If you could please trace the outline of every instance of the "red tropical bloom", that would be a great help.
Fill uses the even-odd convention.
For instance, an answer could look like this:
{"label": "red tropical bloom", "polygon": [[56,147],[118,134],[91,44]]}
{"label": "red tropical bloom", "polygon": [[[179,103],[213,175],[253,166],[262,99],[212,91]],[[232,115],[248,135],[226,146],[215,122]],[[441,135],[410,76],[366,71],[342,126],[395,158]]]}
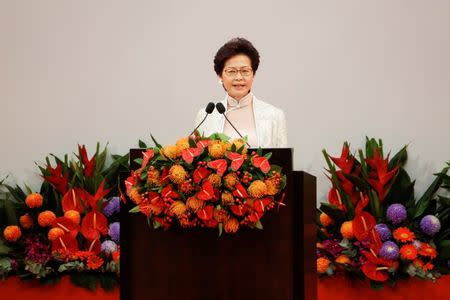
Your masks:
{"label": "red tropical bloom", "polygon": [[99,208],[99,201],[101,200],[109,193],[110,189],[104,189],[104,185],[105,181],[103,180],[96,192],[95,195],[91,195],[91,194],[84,190],[79,189],[81,190],[79,192],[86,206],[88,205],[94,210],[98,210]]}
{"label": "red tropical bloom", "polygon": [[349,155],[349,149],[348,145],[344,143],[342,150],[341,155],[339,158],[330,156],[330,158],[342,171],[343,172],[347,174],[350,173],[353,167],[355,161],[354,157]]}
{"label": "red tropical bloom", "polygon": [[56,228],[61,228],[65,233],[70,235],[75,238],[77,235],[80,229],[79,225],[74,223],[73,221],[66,217],[58,217],[53,221],[52,226],[53,228],[58,227]]}
{"label": "red tropical bloom", "polygon": [[90,177],[92,174],[94,170],[95,165],[95,161],[96,155],[94,154],[93,156],[89,161],[85,145],[82,145],[81,147],[78,145],[80,160],[81,158],[84,168],[84,174],[86,177]]}
{"label": "red tropical bloom", "polygon": [[142,153],[143,154],[143,158],[141,168],[145,168],[149,161],[153,158],[154,154],[154,150],[152,149],[148,149],[148,150]]}
{"label": "red tropical bloom", "polygon": [[74,253],[79,250],[78,249],[78,243],[76,239],[69,233],[67,233],[62,236],[56,239],[52,242],[52,252],[57,251],[59,250],[65,252]]}
{"label": "red tropical bloom", "polygon": [[50,174],[49,176],[43,176],[45,180],[49,182],[59,193],[64,194],[65,194],[67,190],[68,180],[68,173],[66,172],[65,171],[63,175],[62,169],[62,165],[58,162],[56,168],[52,168],[50,164],[48,165],[47,166],[47,171],[51,173]]}
{"label": "red tropical bloom", "polygon": [[380,156],[378,148],[375,148],[373,158],[366,158],[366,163],[375,171],[371,175],[372,178],[367,179],[370,185],[377,191],[380,202],[382,202],[386,196],[387,190],[386,186],[391,180],[398,170],[399,166],[394,167],[392,170],[388,171],[388,158],[384,159]]}
{"label": "red tropical bloom", "polygon": [[64,212],[66,212],[70,210],[75,210],[79,212],[79,213],[83,213],[85,209],[83,204],[82,202],[82,198],[84,194],[82,190],[78,188],[74,189],[70,188],[64,195],[62,199],[62,208]]}
{"label": "red tropical bloom", "polygon": [[239,170],[239,169],[242,165],[244,161],[244,155],[237,153],[233,152],[229,152],[227,155],[228,158],[232,161],[231,164],[231,168],[235,171]]}
{"label": "red tropical bloom", "polygon": [[269,172],[271,167],[267,158],[265,157],[256,156],[251,159],[252,163],[255,167],[260,169],[263,173],[267,173]]}
{"label": "red tropical bloom", "polygon": [[100,235],[106,235],[108,232],[108,225],[107,218],[101,213],[97,211],[93,211],[85,215],[83,219],[81,227],[81,232],[84,237],[89,240],[95,240],[100,238]]}

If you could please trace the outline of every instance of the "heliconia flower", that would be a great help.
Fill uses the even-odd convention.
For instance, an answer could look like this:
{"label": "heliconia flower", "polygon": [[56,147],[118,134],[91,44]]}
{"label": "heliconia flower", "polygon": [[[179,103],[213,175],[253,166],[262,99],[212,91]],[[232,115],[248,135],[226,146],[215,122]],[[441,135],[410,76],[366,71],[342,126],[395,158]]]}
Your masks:
{"label": "heliconia flower", "polygon": [[371,178],[367,179],[370,185],[377,191],[378,197],[380,202],[383,202],[387,192],[386,186],[390,181],[396,173],[399,167],[399,166],[394,167],[391,171],[388,171],[388,158],[384,159],[380,156],[378,148],[375,148],[373,158],[366,158],[366,162],[371,168],[375,170],[376,179]]}
{"label": "heliconia flower", "polygon": [[420,222],[420,227],[422,231],[423,232],[428,235],[431,236],[435,235],[436,233],[440,231],[441,227],[440,221],[439,220],[436,216],[432,215],[425,215]]}
{"label": "heliconia flower", "polygon": [[354,156],[349,155],[349,149],[348,144],[344,143],[340,157],[331,157],[330,155],[330,158],[342,171],[343,172],[347,174],[350,173],[353,167],[355,160]]}
{"label": "heliconia flower", "polygon": [[59,193],[64,194],[65,194],[67,190],[68,180],[68,172],[62,172],[62,164],[58,163],[57,164],[56,168],[52,168],[50,164],[48,165],[46,170],[51,173],[50,174],[49,176],[43,176],[45,180],[51,184]]}
{"label": "heliconia flower", "polygon": [[131,170],[131,173],[129,177],[125,180],[126,194],[128,195],[133,187],[135,186],[138,180],[138,179],[134,170]]}
{"label": "heliconia flower", "polygon": [[84,144],[81,147],[78,145],[80,160],[81,158],[84,168],[84,174],[86,177],[90,177],[93,173],[95,165],[95,161],[96,155],[94,154],[90,161],[88,158],[87,152]]}
{"label": "heliconia flower", "polygon": [[83,219],[81,228],[81,232],[84,237],[89,240],[94,240],[100,238],[100,234],[105,236],[108,232],[108,223],[106,217],[101,213],[97,211],[92,211],[87,214]]}
{"label": "heliconia flower", "polygon": [[86,206],[89,205],[93,210],[97,210],[99,209],[98,205],[101,200],[109,193],[111,189],[104,189],[105,180],[103,180],[100,185],[95,194],[96,195],[91,195],[91,194],[84,190],[80,189],[79,193],[82,195],[82,200],[84,200]]}
{"label": "heliconia flower", "polygon": [[407,212],[405,206],[401,204],[395,203],[396,204],[391,204],[387,209],[386,216],[388,220],[392,222],[392,224],[399,224],[405,220],[407,219]]}
{"label": "heliconia flower", "polygon": [[337,206],[337,207],[345,212],[347,211],[347,209],[345,205],[343,204],[342,199],[337,189],[333,187],[334,188],[331,188],[328,194],[328,202],[333,205]]}

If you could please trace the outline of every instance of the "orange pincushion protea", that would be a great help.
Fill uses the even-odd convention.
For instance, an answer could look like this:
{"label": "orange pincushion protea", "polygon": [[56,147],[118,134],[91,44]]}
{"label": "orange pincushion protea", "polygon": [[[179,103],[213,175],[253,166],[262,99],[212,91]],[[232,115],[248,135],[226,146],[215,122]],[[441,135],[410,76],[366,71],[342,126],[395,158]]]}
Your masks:
{"label": "orange pincushion protea", "polygon": [[234,198],[232,194],[228,192],[223,192],[221,195],[222,203],[225,205],[230,205],[234,204]]}
{"label": "orange pincushion protea", "polygon": [[184,168],[180,165],[174,165],[170,168],[169,172],[169,176],[170,180],[176,184],[181,184],[185,181],[187,174],[187,173]]}
{"label": "orange pincushion protea", "polygon": [[218,209],[220,210],[214,209],[213,216],[214,219],[220,223],[224,222],[225,221],[229,218],[229,214],[223,209]]}
{"label": "orange pincushion protea", "polygon": [[140,194],[139,189],[135,187],[132,187],[129,192],[128,195],[129,197],[135,204],[139,205],[142,201],[143,200],[141,195]]}
{"label": "orange pincushion protea", "polygon": [[166,145],[168,146],[163,147],[160,152],[162,156],[173,160],[174,159],[179,155],[178,150],[176,146],[170,145]]}
{"label": "orange pincushion protea", "polygon": [[212,186],[216,188],[220,187],[222,178],[218,175],[215,173],[213,173],[208,176],[207,180],[211,182]]}
{"label": "orange pincushion protea", "polygon": [[417,258],[417,250],[413,244],[409,244],[402,246],[400,249],[400,257],[406,260],[413,260]]}
{"label": "orange pincushion protea", "polygon": [[321,224],[325,227],[326,227],[334,223],[334,221],[326,214],[322,212],[320,215],[319,219],[320,219]]}
{"label": "orange pincushion protea", "polygon": [[276,195],[280,190],[280,185],[281,181],[280,178],[276,177],[272,177],[263,181],[266,184],[267,188],[267,195]]}
{"label": "orange pincushion protea", "polygon": [[95,270],[99,268],[103,265],[104,262],[103,259],[96,255],[92,255],[88,257],[87,261],[87,265],[88,269]]}
{"label": "orange pincushion protea", "polygon": [[248,188],[248,191],[251,197],[257,198],[261,198],[267,195],[267,187],[265,183],[261,180],[256,180],[252,182]]}
{"label": "orange pincushion protea", "polygon": [[12,242],[16,242],[21,236],[21,231],[19,227],[15,225],[10,225],[5,228],[3,232],[3,235],[6,240]]}
{"label": "orange pincushion protea", "polygon": [[204,201],[199,199],[194,196],[189,198],[188,199],[186,203],[189,209],[193,211],[193,212],[197,212],[199,209],[203,208],[203,207],[205,203]]}
{"label": "orange pincushion protea", "polygon": [[403,243],[410,242],[411,242],[414,240],[415,236],[415,234],[405,227],[398,227],[393,233],[393,238]]}
{"label": "orange pincushion protea", "polygon": [[22,215],[19,219],[20,225],[25,229],[30,229],[33,225],[33,221],[32,217],[28,214],[24,214],[26,215]]}
{"label": "orange pincushion protea", "polygon": [[42,227],[47,227],[51,226],[53,222],[56,219],[56,215],[51,211],[47,210],[42,212],[38,215],[38,224]]}
{"label": "orange pincushion protea", "polygon": [[320,257],[319,259],[318,257],[316,264],[317,262],[317,272],[321,274],[326,272],[330,264],[330,260],[324,257]]}
{"label": "orange pincushion protea", "polygon": [[65,217],[70,220],[75,224],[79,224],[80,222],[80,213],[78,211],[74,210],[69,210],[64,213],[64,217]]}
{"label": "orange pincushion protea", "polygon": [[432,259],[436,258],[437,254],[437,252],[435,248],[430,245],[426,243],[422,243],[418,253],[423,256],[432,258]]}
{"label": "orange pincushion protea", "polygon": [[64,230],[58,227],[57,227],[50,229],[50,231],[48,233],[48,239],[51,241],[53,241],[64,235]]}
{"label": "orange pincushion protea", "polygon": [[341,255],[337,257],[335,261],[338,263],[343,264],[350,264],[351,262],[348,256],[344,255]]}
{"label": "orange pincushion protea", "polygon": [[185,213],[187,209],[187,206],[183,203],[185,202],[180,201],[176,201],[174,202],[173,202],[169,209],[170,213],[171,212],[178,217],[179,217]]}
{"label": "orange pincushion protea", "polygon": [[209,153],[212,158],[217,159],[224,157],[226,150],[226,144],[221,141],[217,140],[213,141],[209,144],[208,149]]}
{"label": "orange pincushion protea", "polygon": [[26,205],[30,208],[37,208],[42,206],[43,202],[43,196],[38,193],[32,193],[27,196],[25,200]]}
{"label": "orange pincushion protea", "polygon": [[147,176],[147,183],[151,186],[158,186],[160,183],[160,174],[159,170],[155,169],[151,169],[153,170],[149,170]]}
{"label": "orange pincushion protea", "polygon": [[188,148],[190,148],[189,142],[189,138],[187,137],[180,139],[176,142],[177,151],[180,155],[182,151]]}
{"label": "orange pincushion protea", "polygon": [[224,183],[225,187],[230,188],[228,189],[233,189],[235,186],[239,181],[239,179],[235,172],[231,172],[233,173],[228,173],[224,178]]}
{"label": "orange pincushion protea", "polygon": [[234,233],[238,231],[239,227],[239,223],[237,219],[231,217],[226,220],[225,219],[224,225],[224,229],[226,233]]}
{"label": "orange pincushion protea", "polygon": [[347,221],[342,223],[340,231],[343,237],[344,238],[348,239],[352,239],[354,237],[353,230],[353,225],[352,227],[353,222],[351,221]]}

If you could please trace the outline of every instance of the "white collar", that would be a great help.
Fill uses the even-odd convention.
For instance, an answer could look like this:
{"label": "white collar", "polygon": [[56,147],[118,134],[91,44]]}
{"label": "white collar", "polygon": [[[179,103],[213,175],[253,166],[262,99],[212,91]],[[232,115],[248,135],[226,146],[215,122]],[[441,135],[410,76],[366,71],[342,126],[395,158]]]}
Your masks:
{"label": "white collar", "polygon": [[239,100],[237,100],[229,95],[227,93],[226,98],[227,108],[232,109],[232,110],[247,106],[252,104],[253,97],[253,93],[250,91],[248,94]]}

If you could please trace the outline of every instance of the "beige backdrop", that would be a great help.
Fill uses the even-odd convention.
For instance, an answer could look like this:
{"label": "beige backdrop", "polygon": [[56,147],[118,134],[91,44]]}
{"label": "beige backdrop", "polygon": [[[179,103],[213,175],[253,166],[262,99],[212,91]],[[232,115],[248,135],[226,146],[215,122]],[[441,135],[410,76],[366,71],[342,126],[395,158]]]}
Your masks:
{"label": "beige backdrop", "polygon": [[0,0],[0,178],[11,173],[11,181],[28,182],[36,188],[40,185],[34,162],[42,162],[47,153],[61,154],[75,151],[77,143],[86,143],[90,156],[97,142],[110,143],[112,152],[125,153],[128,148],[136,146],[139,138],[149,141],[150,131],[163,143],[171,143],[191,130],[197,110],[207,102],[221,99],[224,95],[212,68],[212,60],[216,50],[225,42],[235,36],[247,37],[259,49],[262,59],[255,81],[254,92],[258,97],[283,109],[287,114],[289,143],[295,150],[295,167],[319,176],[319,197],[323,200],[329,185],[323,174],[322,147],[337,155],[344,140],[348,140],[355,150],[362,145],[365,135],[383,138],[388,150],[396,151],[406,143],[410,143],[408,171],[416,178],[419,193],[432,181],[432,173],[440,169],[450,157],[450,56],[450,1],[387,0],[367,1],[357,0],[335,1],[210,1],[126,1]]}

